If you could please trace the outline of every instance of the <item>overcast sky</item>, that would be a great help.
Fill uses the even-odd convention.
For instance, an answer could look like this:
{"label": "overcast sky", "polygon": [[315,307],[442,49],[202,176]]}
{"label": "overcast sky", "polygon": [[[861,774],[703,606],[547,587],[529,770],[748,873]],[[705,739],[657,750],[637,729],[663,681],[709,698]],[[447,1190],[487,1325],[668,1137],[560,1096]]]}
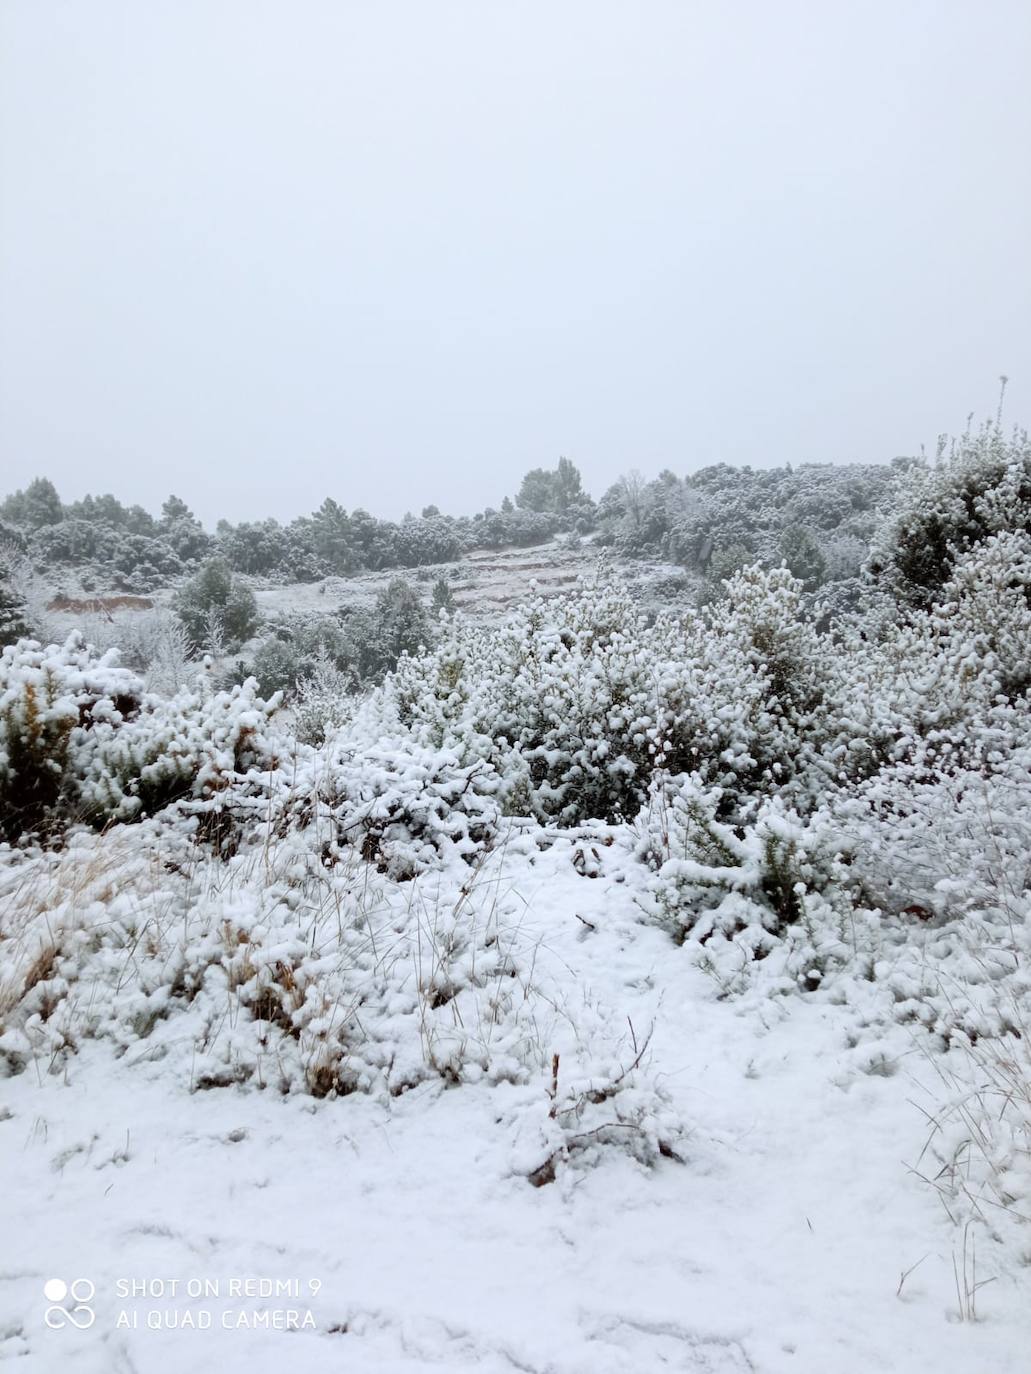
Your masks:
{"label": "overcast sky", "polygon": [[392,518],[432,502],[459,514],[498,504],[527,468],[572,457],[595,496],[626,470],[685,472],[712,461],[887,460],[995,408],[998,373],[1009,372],[1008,418],[1031,423],[1031,8],[1027,0],[704,0],[507,0],[64,0],[0,0],[0,491],[49,474],[67,499],[104,490],[155,509],[174,490],[206,520],[295,516],[332,497]]}

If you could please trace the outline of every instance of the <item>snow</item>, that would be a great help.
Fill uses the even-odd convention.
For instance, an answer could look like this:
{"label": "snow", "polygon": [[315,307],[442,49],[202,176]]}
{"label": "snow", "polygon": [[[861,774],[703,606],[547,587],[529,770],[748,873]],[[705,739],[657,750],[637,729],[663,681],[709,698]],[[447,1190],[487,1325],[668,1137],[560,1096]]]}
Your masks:
{"label": "snow", "polygon": [[[27,1371],[279,1371],[535,1371],[539,1374],[628,1374],[661,1369],[749,1374],[1025,1370],[1031,1322],[1020,1261],[1000,1246],[977,1254],[978,1322],[959,1321],[953,1261],[963,1264],[962,1238],[936,1197],[906,1166],[918,1158],[940,1085],[916,1030],[883,1020],[856,1047],[855,1026],[878,1015],[847,979],[835,997],[776,996],[760,983],[746,996],[722,1000],[690,948],[641,918],[648,872],[634,857],[635,834],[617,826],[578,836],[517,837],[493,854],[476,878],[479,895],[497,894],[521,957],[531,957],[542,1062],[519,1079],[425,1077],[399,1096],[378,1090],[323,1100],[246,1085],[190,1092],[194,1039],[184,1015],[165,1024],[160,1058],[145,1038],[119,1052],[109,1039],[86,1039],[49,1075],[43,1057],[3,1082],[0,1133],[6,1209],[0,1293],[0,1353]],[[638,1092],[655,1082],[684,1130],[674,1157],[647,1164],[616,1144],[572,1153],[551,1182],[534,1188],[525,1172],[551,1122],[552,1048],[561,1049],[558,1079],[601,1070],[617,1046],[642,1042],[653,1026]],[[85,1277],[96,1286],[94,1325],[48,1329],[44,1282]],[[469,867],[459,860],[383,893],[442,908],[469,882]],[[229,1298],[230,1279],[297,1280],[301,1298]],[[314,1329],[237,1328],[237,1315],[278,1309],[311,1313]],[[119,1298],[119,1280],[179,1280],[176,1296]],[[180,1321],[211,1311],[211,1329],[147,1329],[147,1312]],[[183,1295],[189,1280],[217,1282],[218,1297]],[[139,1327],[116,1326],[123,1310]]]}
{"label": "snow", "polygon": [[566,600],[537,594],[499,625],[453,617],[434,650],[408,659],[317,747],[297,739],[286,714],[249,684],[221,693],[206,676],[163,697],[73,636],[63,647],[22,642],[0,658],[0,1152],[6,1203],[0,1279],[0,1352],[28,1370],[310,1370],[737,1371],[1026,1369],[1031,1198],[1031,888],[1031,735],[1025,648],[1031,628],[1031,545],[995,533],[959,559],[937,605],[877,625],[878,609],[821,637],[788,570],[742,569],[719,603],[652,623],[625,589],[588,585]]}
{"label": "snow", "polygon": [[470,619],[491,621],[523,602],[536,591],[549,597],[571,589],[580,579],[597,579],[601,572],[621,577],[643,603],[656,607],[675,603],[684,587],[692,582],[680,565],[655,559],[625,558],[609,550],[593,547],[593,537],[582,538],[580,547],[567,545],[563,536],[542,545],[496,550],[475,550],[449,563],[424,565],[418,569],[391,568],[380,572],[366,572],[349,577],[329,576],[317,582],[280,584],[268,579],[252,579],[261,614],[269,618],[300,613],[325,614],[340,608],[369,607],[392,579],[402,576],[429,590],[436,578],[446,577],[458,607]]}

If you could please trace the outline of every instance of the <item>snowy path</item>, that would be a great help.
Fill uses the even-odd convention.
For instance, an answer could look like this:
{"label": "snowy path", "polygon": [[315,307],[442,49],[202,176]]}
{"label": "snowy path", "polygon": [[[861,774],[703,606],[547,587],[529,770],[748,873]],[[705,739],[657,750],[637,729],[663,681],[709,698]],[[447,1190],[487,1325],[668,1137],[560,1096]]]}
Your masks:
{"label": "snowy path", "polygon": [[[387,1104],[356,1096],[330,1103],[233,1088],[191,1095],[159,1065],[117,1063],[104,1045],[86,1045],[63,1083],[26,1074],[0,1083],[0,1144],[5,1196],[0,1258],[0,1352],[17,1370],[107,1374],[178,1374],[179,1370],[414,1373],[474,1369],[490,1374],[644,1374],[662,1369],[727,1374],[1026,1371],[1031,1365],[1031,1324],[1025,1287],[1004,1274],[982,1292],[979,1323],[957,1321],[952,1256],[958,1239],[933,1194],[905,1172],[922,1143],[918,1054],[891,1077],[847,1073],[843,1009],[793,998],[758,1014],[714,999],[711,984],[662,933],[634,923],[625,887],[575,876],[566,851],[549,854],[519,878],[521,895],[546,944],[541,956],[567,964],[573,986],[590,986],[643,1027],[658,1007],[652,1057],[692,1130],[684,1163],[665,1162],[653,1172],[614,1152],[588,1171],[562,1170],[555,1184],[535,1189],[512,1171],[511,1118],[524,1088],[424,1085]],[[94,1282],[96,1322],[86,1330],[46,1328],[43,1283],[53,1277]],[[223,1329],[221,1321],[264,1308],[310,1310],[315,1330]],[[230,1278],[298,1280],[303,1298],[226,1298]],[[176,1296],[119,1297],[118,1280],[179,1280]],[[147,1312],[199,1319],[210,1311],[211,1329],[147,1329]],[[217,1282],[219,1297],[187,1295],[188,1280]],[[900,1274],[916,1266],[897,1297]]]}

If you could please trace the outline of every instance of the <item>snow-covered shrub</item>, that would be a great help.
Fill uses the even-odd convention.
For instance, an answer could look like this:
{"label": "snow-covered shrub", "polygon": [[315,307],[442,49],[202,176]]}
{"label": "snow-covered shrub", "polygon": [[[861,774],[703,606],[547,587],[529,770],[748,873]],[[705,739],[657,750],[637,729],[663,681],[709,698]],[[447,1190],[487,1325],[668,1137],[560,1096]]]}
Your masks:
{"label": "snow-covered shrub", "polygon": [[314,672],[318,664],[325,662],[347,677],[353,689],[357,676],[354,664],[354,654],[344,625],[335,617],[324,615],[287,617],[270,628],[273,632],[263,639],[246,670],[248,676],[256,677],[261,695],[270,696],[278,690],[290,695],[296,691],[299,681]]}
{"label": "snow-covered shrub", "polygon": [[0,647],[15,643],[21,638],[30,636],[29,613],[25,595],[17,572],[24,558],[23,552],[4,527],[0,524]]}
{"label": "snow-covered shrub", "polygon": [[692,758],[701,759],[701,767],[689,761],[684,771],[701,771],[707,780],[727,789],[767,795],[785,790],[797,804],[807,805],[816,799],[817,778],[813,776],[827,728],[824,706],[831,679],[828,644],[818,635],[804,605],[801,584],[785,567],[766,570],[754,564],[727,581],[725,598],[711,608],[703,623],[703,701],[708,718],[722,726],[718,759],[711,761],[694,745]]}
{"label": "snow-covered shrub", "polygon": [[946,753],[940,767],[906,764],[887,769],[834,803],[835,820],[841,834],[855,850],[852,878],[863,901],[889,911],[909,910],[923,918],[954,916],[984,905],[995,906],[1003,893],[1018,898],[1031,882],[1031,749],[1023,749],[1001,760],[978,767],[953,768]]}
{"label": "snow-covered shrub", "polygon": [[1031,685],[1031,664],[1028,647],[1031,642],[1031,530],[994,534],[958,556],[952,573],[931,616],[931,630],[973,709],[983,709],[1002,696],[1012,701],[1023,696]]}
{"label": "snow-covered shrub", "polygon": [[823,537],[831,532],[857,540],[864,558],[875,523],[876,510],[891,477],[891,468],[881,465],[806,464],[790,467],[749,469],[722,463],[702,468],[681,479],[667,470],[650,482],[633,472],[605,492],[598,505],[599,543],[611,544],[632,555],[651,554],[682,563],[697,573],[707,573],[711,586],[759,557],[769,567],[781,562],[780,538],[786,529],[797,526],[809,530],[823,548]]}
{"label": "snow-covered shrub", "polygon": [[1031,836],[1031,710],[1027,648],[1031,640],[1031,537],[1012,533],[992,536],[960,556],[936,606],[865,640],[855,632],[848,642],[833,703],[836,737],[826,752],[840,786],[828,803],[856,851],[855,878],[866,900],[888,910],[914,909],[942,916],[996,903],[1000,891],[1020,895],[1029,879],[1027,854]]}
{"label": "snow-covered shrub", "polygon": [[922,1028],[930,1038],[926,1043],[928,1051],[965,1051],[980,1042],[1024,1035],[1028,998],[1031,994],[1031,928],[1027,922],[1031,906],[1027,894],[1015,899],[1001,892],[993,905],[945,920],[932,920],[911,910],[896,915],[880,911],[875,925],[865,929],[855,962],[865,966],[864,981],[851,987],[849,999],[861,1009],[864,1025],[893,1022],[911,1029]]}
{"label": "snow-covered shrub", "polygon": [[867,567],[871,576],[905,605],[926,608],[943,600],[941,590],[951,577],[958,557],[999,532],[1031,533],[1031,443],[1026,432],[1016,431],[1008,437],[997,423],[988,423],[975,433],[965,433],[946,454],[943,441],[933,465],[913,464],[902,472],[888,507],[892,514],[876,534]]}
{"label": "snow-covered shrub", "polygon": [[424,747],[452,749],[465,764],[486,761],[501,778],[500,799],[507,811],[572,825],[589,818],[632,818],[640,808],[656,766],[697,773],[725,790],[728,809],[744,794],[803,786],[803,771],[819,740],[824,651],[801,606],[801,586],[786,569],[748,568],[729,582],[725,600],[705,613],[661,617],[650,624],[623,589],[596,585],[564,598],[537,599],[515,611],[501,626],[476,626],[458,616],[442,627],[443,639],[432,653],[402,660],[366,721],[372,734],[403,727]]}
{"label": "snow-covered shrub", "polygon": [[647,1065],[651,1031],[638,1042],[631,1026],[629,1035],[614,1036],[604,1008],[585,1004],[580,1010],[578,1032],[588,1032],[592,1053],[585,1064],[582,1044],[578,1054],[553,1053],[545,1074],[546,1092],[538,1091],[514,1126],[516,1135],[515,1170],[538,1188],[554,1181],[561,1167],[590,1165],[602,1151],[617,1147],[648,1167],[656,1165],[662,1158],[680,1160],[686,1129],[672,1108],[669,1092],[650,1075]]}
{"label": "snow-covered shrub", "polygon": [[847,864],[835,833],[821,817],[804,822],[777,798],[759,800],[748,819],[735,826],[720,821],[721,793],[695,776],[657,779],[639,823],[642,834],[637,855],[656,872],[649,885],[646,910],[682,941],[709,948],[711,958],[720,944],[731,945],[733,960],[761,960],[789,934],[797,953],[805,950],[802,985],[811,989],[822,981],[827,947],[839,944],[841,917],[849,905]]}
{"label": "snow-covered shrub", "polygon": [[54,590],[36,570],[19,533],[0,526],[0,647],[15,643],[20,637],[41,639],[57,638],[53,631],[53,616],[48,608]]}
{"label": "snow-covered shrub", "polygon": [[741,539],[724,539],[714,544],[706,565],[706,579],[704,597],[705,602],[721,599],[724,595],[727,582],[744,568],[755,564],[755,550],[753,546]]}
{"label": "snow-covered shrub", "polygon": [[503,777],[502,801],[510,811],[573,822],[584,815],[609,816],[634,809],[641,770],[657,737],[657,695],[649,672],[647,630],[626,594],[602,588],[583,597],[532,601],[495,629],[473,625],[459,615],[442,628],[443,640],[431,654],[402,660],[383,692],[383,706],[424,746],[452,750],[467,764],[486,762]]}
{"label": "snow-covered shrub", "polygon": [[431,608],[437,619],[442,612],[448,615],[452,614],[456,608],[456,602],[449,582],[446,576],[439,576],[434,582],[431,599]]}
{"label": "snow-covered shrub", "polygon": [[909,770],[908,777],[918,781],[996,762],[1027,739],[1029,674],[1026,646],[1031,636],[1031,537],[1023,534],[994,535],[958,557],[951,578],[942,586],[940,603],[924,611],[913,611],[901,620],[882,606],[877,613],[839,625],[835,669],[827,689],[828,735],[824,750],[832,782],[846,785],[873,777],[883,768]]}
{"label": "snow-covered shrub", "polygon": [[844,582],[858,577],[868,554],[868,544],[861,539],[846,532],[835,531],[820,537],[819,548],[824,564],[826,577],[831,582]]}
{"label": "snow-covered shrub", "polygon": [[279,702],[262,702],[252,681],[225,692],[212,692],[202,676],[195,687],[166,698],[144,694],[140,678],[119,665],[116,649],[99,655],[76,633],[62,646],[44,647],[30,640],[4,650],[0,664],[0,835],[13,840],[42,826],[57,829],[77,820],[98,824],[156,811],[182,796],[207,801],[233,787],[240,794],[258,774],[257,787],[264,788],[264,775],[275,768],[283,743],[270,735],[270,722]]}
{"label": "snow-covered shrub", "polygon": [[78,627],[95,651],[102,653],[112,648],[118,649],[120,663],[129,668],[141,677],[148,692],[170,695],[187,685],[197,674],[199,665],[192,657],[191,642],[179,617],[165,607],[154,607],[149,609],[125,611],[113,616],[96,614],[77,618]]}
{"label": "snow-covered shrub", "polygon": [[453,751],[427,749],[404,739],[384,739],[360,748],[345,741],[326,755],[317,793],[332,817],[337,843],[355,848],[363,858],[396,879],[404,879],[456,857],[472,864],[493,842],[501,815],[494,797],[499,782],[487,762],[463,763]]}
{"label": "snow-covered shrub", "polygon": [[235,803],[247,789],[267,796],[270,774],[278,768],[285,744],[269,728],[278,706],[278,697],[266,702],[259,697],[253,679],[225,691],[211,692],[201,678],[193,689],[185,689],[170,698],[147,697],[134,717],[96,733],[90,748],[78,759],[79,793],[90,814],[108,820],[155,813],[183,796],[207,802],[216,797]]}
{"label": "snow-covered shrub", "polygon": [[298,740],[305,744],[316,746],[321,745],[341,729],[351,718],[355,712],[354,682],[353,673],[340,668],[324,649],[315,654],[308,671],[298,679],[295,698],[292,704],[294,725]]}
{"label": "snow-covered shrub", "polygon": [[827,578],[827,564],[815,532],[804,526],[791,524],[782,532],[778,549],[782,562],[808,591],[815,590]]}
{"label": "snow-covered shrub", "polygon": [[434,624],[420,592],[403,578],[394,578],[377,595],[371,607],[353,612],[346,622],[347,661],[358,682],[365,684],[380,681],[386,673],[394,669],[403,653],[418,653],[422,646],[432,643],[434,636]]}
{"label": "snow-covered shrub", "polygon": [[97,657],[77,633],[62,646],[45,647],[28,639],[4,649],[0,655],[0,834],[8,840],[62,818],[62,813],[77,814],[82,802],[79,786],[84,758],[89,754],[98,731],[112,732],[140,709],[143,685],[134,674],[118,666],[116,650]]}

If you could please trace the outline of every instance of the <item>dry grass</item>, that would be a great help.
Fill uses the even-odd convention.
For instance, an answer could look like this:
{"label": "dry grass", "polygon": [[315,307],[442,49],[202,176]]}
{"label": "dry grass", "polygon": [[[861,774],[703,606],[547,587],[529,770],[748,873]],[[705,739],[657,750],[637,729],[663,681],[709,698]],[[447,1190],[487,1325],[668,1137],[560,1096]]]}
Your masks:
{"label": "dry grass", "polygon": [[1006,1020],[1015,1027],[1011,1033],[975,1040],[944,1054],[919,1046],[938,1086],[939,1102],[932,1110],[923,1109],[929,1129],[912,1171],[923,1183],[932,1188],[961,1237],[952,1253],[958,1317],[963,1321],[978,1320],[977,1294],[999,1276],[990,1269],[1007,1263],[1013,1253],[1025,1264],[1031,1257],[1031,1045],[1020,1008],[1010,997],[1005,1008]]}

